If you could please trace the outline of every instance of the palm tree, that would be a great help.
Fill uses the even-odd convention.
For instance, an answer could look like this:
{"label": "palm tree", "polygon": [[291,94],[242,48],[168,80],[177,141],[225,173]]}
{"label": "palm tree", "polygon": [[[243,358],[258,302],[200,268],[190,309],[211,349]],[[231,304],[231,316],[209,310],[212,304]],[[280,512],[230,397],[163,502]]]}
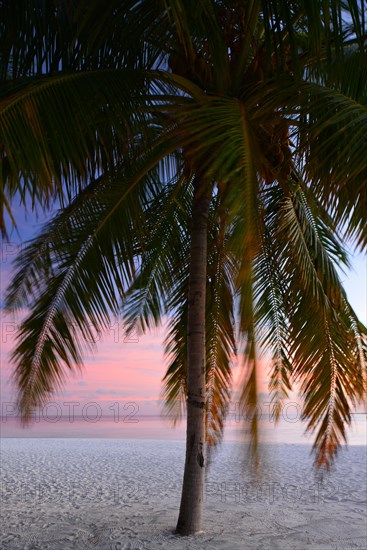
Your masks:
{"label": "palm tree", "polygon": [[169,363],[162,390],[168,409],[178,417],[187,410],[187,447],[182,497],[177,532],[184,535],[201,530],[207,445],[220,441],[230,393],[232,355],[238,347],[247,369],[241,402],[252,410],[253,448],[257,452],[256,377],[259,348],[272,350],[271,388],[276,418],[292,384],[299,383],[304,403],[303,414],[308,430],[317,431],[314,446],[318,466],[329,467],[350,423],[352,406],[363,396],[365,385],[366,331],[349,305],[335,265],[349,265],[342,238],[352,239],[360,250],[366,250],[367,165],[365,160],[366,82],[366,33],[364,2],[315,1],[171,1],[160,2],[120,0],[108,3],[31,0],[22,7],[3,1],[0,68],[3,87],[0,98],[2,181],[2,207],[11,215],[11,197],[44,207],[57,198],[62,207],[16,262],[17,271],[7,293],[7,309],[30,308],[22,324],[13,356],[20,405],[25,423],[63,380],[68,369],[79,367],[93,328],[107,328],[111,314],[123,314],[131,329],[146,330],[167,315],[172,319],[165,345]]}

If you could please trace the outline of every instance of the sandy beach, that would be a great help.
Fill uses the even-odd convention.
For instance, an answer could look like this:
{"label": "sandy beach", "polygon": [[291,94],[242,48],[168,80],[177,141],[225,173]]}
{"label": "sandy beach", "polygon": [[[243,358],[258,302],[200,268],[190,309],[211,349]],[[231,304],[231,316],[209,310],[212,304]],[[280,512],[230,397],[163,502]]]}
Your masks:
{"label": "sandy beach", "polygon": [[184,455],[184,443],[180,441],[89,439],[9,439],[1,440],[2,549],[48,549],[57,550],[80,549],[155,549],[306,550],[342,550],[367,548],[366,470],[367,462],[366,447],[354,446],[342,451],[332,472],[322,480],[315,476],[308,445],[266,445],[266,466],[262,478],[255,482],[242,463],[239,443],[226,442],[214,456],[208,472],[206,496],[205,531],[195,536],[179,538],[173,534],[178,512]]}

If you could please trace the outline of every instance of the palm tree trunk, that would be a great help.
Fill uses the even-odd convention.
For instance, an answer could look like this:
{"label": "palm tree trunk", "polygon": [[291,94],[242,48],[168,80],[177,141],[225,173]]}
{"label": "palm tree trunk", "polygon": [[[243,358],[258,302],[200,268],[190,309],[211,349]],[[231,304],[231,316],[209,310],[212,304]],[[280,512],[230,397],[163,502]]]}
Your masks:
{"label": "palm tree trunk", "polygon": [[190,253],[190,264],[188,306],[188,332],[187,421],[185,466],[180,509],[176,532],[182,535],[188,535],[200,531],[202,527],[205,475],[205,422],[206,418],[205,371],[205,311],[206,289],[207,253],[207,231],[210,194],[205,190],[200,189],[199,182],[195,180],[193,202]]}

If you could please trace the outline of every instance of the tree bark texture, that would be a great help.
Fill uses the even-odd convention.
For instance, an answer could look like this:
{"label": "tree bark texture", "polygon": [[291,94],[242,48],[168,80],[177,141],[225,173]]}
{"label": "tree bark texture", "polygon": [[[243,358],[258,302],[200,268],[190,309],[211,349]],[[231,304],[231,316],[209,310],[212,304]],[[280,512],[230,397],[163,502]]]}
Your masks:
{"label": "tree bark texture", "polygon": [[202,529],[202,521],[204,501],[206,455],[205,450],[206,395],[205,358],[206,354],[205,343],[205,313],[206,291],[208,215],[209,210],[210,194],[207,190],[201,191],[198,181],[194,183],[194,190],[192,216],[188,305],[188,330],[187,421],[185,466],[180,509],[176,532],[182,535],[194,534]]}

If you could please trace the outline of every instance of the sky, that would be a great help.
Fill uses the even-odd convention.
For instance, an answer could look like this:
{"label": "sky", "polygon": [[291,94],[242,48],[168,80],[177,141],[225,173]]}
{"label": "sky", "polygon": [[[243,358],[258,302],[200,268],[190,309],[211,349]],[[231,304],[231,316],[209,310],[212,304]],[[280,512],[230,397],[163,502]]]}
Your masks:
{"label": "sky", "polygon": [[[71,410],[77,417],[85,413],[92,417],[98,414],[98,406],[104,415],[115,415],[117,411],[129,418],[147,415],[158,415],[161,411],[160,399],[161,381],[167,366],[163,354],[164,326],[148,334],[138,336],[133,334],[127,339],[124,333],[124,328],[121,322],[116,321],[111,323],[110,330],[100,338],[95,353],[84,357],[84,367],[82,372],[68,377],[63,391],[55,394],[54,400],[61,405],[62,414],[70,414]],[[10,279],[12,262],[22,251],[22,243],[36,233],[43,219],[37,220],[33,212],[25,215],[20,207],[16,211],[19,235],[14,231],[7,241],[2,241],[1,252],[1,269],[0,290],[2,295]],[[15,334],[20,318],[1,313],[1,368],[0,372],[2,415],[12,415],[14,411],[15,392],[11,382],[12,370],[9,357],[9,353],[12,348]],[[367,261],[365,256],[357,253],[352,259],[352,271],[342,276],[349,299],[360,319],[367,324]],[[240,365],[235,363],[233,367],[233,372],[235,380],[240,378]],[[266,391],[265,373],[261,381],[261,390]],[[56,414],[55,409],[50,410],[50,414]],[[264,374],[266,370],[266,363],[264,359]]]}

